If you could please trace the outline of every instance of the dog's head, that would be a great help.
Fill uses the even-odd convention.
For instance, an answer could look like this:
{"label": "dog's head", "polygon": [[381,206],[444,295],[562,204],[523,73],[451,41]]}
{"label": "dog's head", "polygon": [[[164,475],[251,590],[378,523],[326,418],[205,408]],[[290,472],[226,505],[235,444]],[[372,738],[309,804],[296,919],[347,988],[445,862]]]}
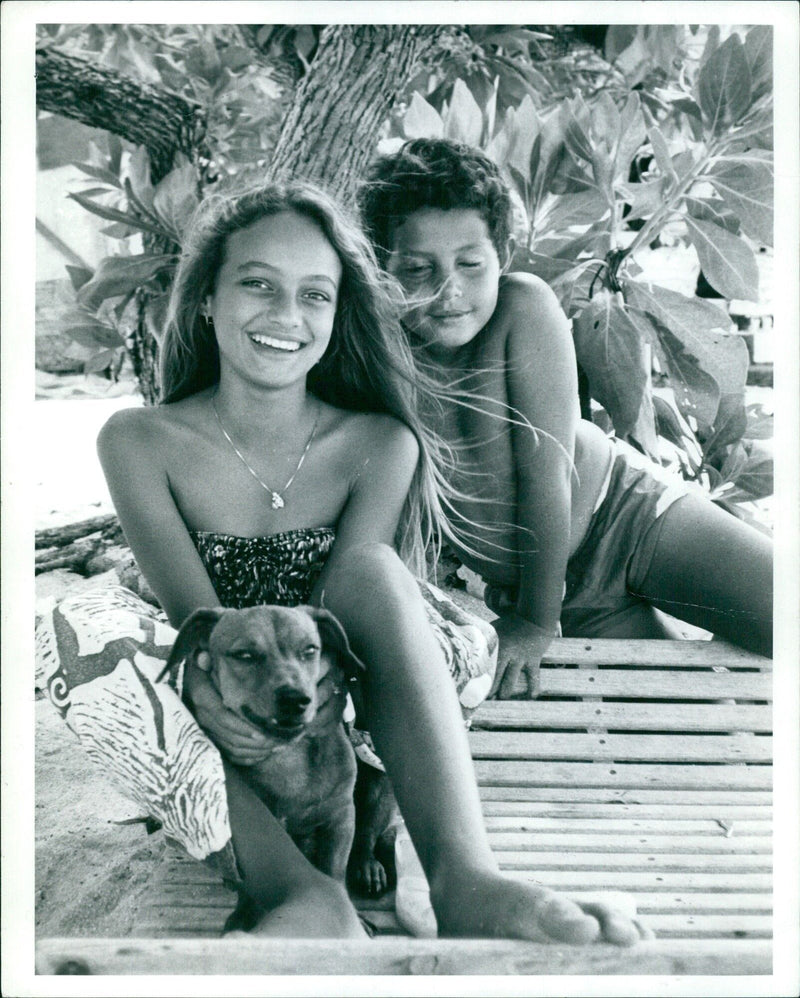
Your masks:
{"label": "dog's head", "polygon": [[318,707],[331,696],[338,697],[340,718],[345,702],[344,674],[360,664],[351,651],[344,632],[337,619],[326,609],[308,606],[297,607],[260,606],[241,610],[215,608],[196,610],[182,625],[164,671],[175,670],[181,661],[188,660],[208,672],[226,707],[270,735],[287,739],[298,736],[316,716]]}

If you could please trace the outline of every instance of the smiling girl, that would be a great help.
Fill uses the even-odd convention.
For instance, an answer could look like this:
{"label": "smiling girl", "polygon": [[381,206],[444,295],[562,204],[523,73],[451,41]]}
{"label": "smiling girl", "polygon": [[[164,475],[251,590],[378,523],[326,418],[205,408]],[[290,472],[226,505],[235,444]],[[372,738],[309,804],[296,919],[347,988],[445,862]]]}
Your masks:
{"label": "smiling girl", "polygon": [[[489,691],[495,635],[477,620],[446,620],[426,602],[403,561],[422,569],[425,545],[436,530],[448,536],[440,445],[416,417],[412,359],[404,350],[397,311],[365,239],[323,194],[305,185],[268,186],[210,195],[194,219],[174,287],[163,351],[162,406],[119,412],[103,428],[97,446],[116,509],[136,559],[175,628],[199,607],[322,603],[338,617],[366,671],[363,685],[366,719],[428,879],[440,934],[586,942],[598,936],[626,944],[640,936],[636,925],[604,905],[586,911],[545,889],[503,878],[489,847],[459,702]],[[118,589],[114,618],[108,592],[66,600],[42,621],[39,659],[50,694],[95,759],[192,855],[212,861],[265,910],[256,932],[287,936],[360,936],[364,933],[344,888],[312,867],[233,767],[261,760],[269,747],[262,733],[225,709],[201,669],[188,665],[182,691],[194,719],[169,684],[156,682],[175,632],[130,594]]]}

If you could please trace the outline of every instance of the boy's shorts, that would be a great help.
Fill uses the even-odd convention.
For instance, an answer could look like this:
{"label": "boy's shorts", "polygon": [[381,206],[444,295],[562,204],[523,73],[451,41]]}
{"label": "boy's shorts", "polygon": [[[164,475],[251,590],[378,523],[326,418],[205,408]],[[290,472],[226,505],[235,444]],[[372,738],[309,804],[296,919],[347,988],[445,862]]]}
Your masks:
{"label": "boy's shorts", "polygon": [[[562,633],[567,636],[585,632],[603,620],[640,604],[639,584],[646,575],[658,540],[666,510],[682,497],[696,491],[695,487],[650,461],[624,442],[612,438],[613,459],[584,540],[568,562],[561,618]],[[515,593],[488,584],[485,595],[486,605],[499,614],[515,605]]]}

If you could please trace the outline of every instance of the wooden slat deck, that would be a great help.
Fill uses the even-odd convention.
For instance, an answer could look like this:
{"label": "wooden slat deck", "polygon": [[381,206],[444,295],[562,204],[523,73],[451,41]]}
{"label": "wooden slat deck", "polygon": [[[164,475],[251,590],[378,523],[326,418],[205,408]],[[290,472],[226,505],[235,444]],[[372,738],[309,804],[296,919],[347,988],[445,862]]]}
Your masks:
{"label": "wooden slat deck", "polygon": [[561,639],[555,642],[541,669],[540,699],[485,702],[474,715],[470,740],[492,846],[507,875],[562,890],[577,898],[600,891],[625,891],[635,899],[639,915],[658,937],[627,952],[600,945],[586,950],[521,943],[464,942],[401,938],[391,896],[360,908],[380,937],[363,944],[249,941],[215,940],[235,900],[206,866],[171,854],[155,872],[129,941],[49,940],[39,944],[40,972],[51,973],[70,953],[97,973],[607,973],[771,973],[772,807],[771,662],[722,643]]}

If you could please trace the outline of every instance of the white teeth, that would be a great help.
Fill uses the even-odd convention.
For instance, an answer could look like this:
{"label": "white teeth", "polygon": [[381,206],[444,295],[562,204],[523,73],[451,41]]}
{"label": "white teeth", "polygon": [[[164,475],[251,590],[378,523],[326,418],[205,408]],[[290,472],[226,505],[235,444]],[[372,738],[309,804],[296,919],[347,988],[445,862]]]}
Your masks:
{"label": "white teeth", "polygon": [[250,338],[257,343],[288,352],[294,352],[300,349],[301,344],[295,341],[285,340],[257,334],[250,334]]}

